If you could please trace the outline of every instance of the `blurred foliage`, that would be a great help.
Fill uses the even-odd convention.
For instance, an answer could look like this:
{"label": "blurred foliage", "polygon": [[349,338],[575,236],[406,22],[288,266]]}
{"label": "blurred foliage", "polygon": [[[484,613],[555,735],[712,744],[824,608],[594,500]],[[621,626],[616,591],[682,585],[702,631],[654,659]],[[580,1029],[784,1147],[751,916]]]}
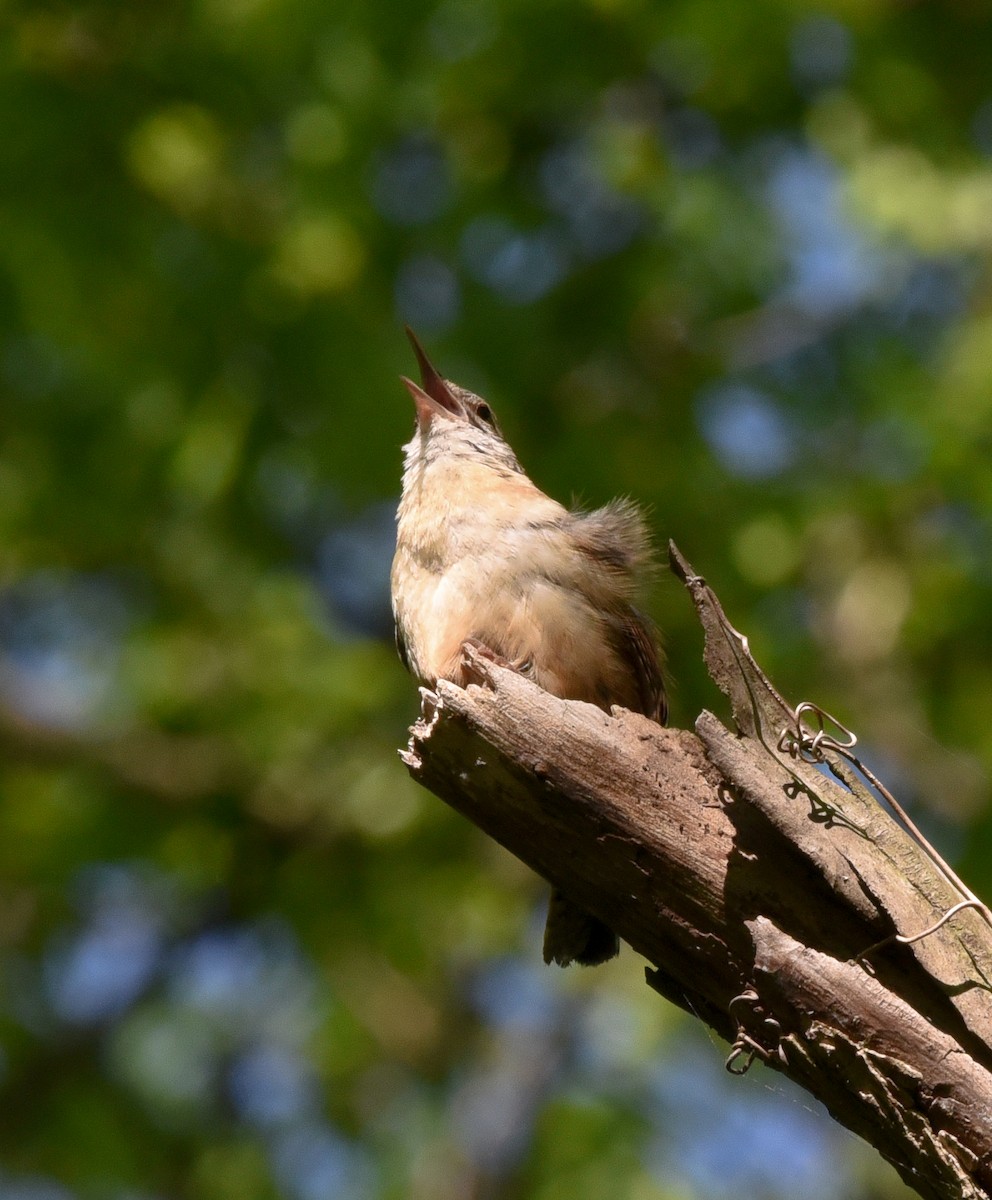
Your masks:
{"label": "blurred foliage", "polygon": [[[645,988],[633,954],[597,972],[554,973],[540,966],[541,887],[525,870],[408,781],[395,752],[418,705],[391,647],[387,578],[400,456],[412,417],[396,376],[412,367],[400,325],[413,324],[446,374],[490,397],[529,472],[552,494],[594,505],[624,491],[649,506],[660,543],[674,536],[789,697],[815,699],[857,729],[875,765],[986,896],[990,888],[992,446],[992,114],[985,5],[904,6],[876,0],[539,4],[500,0],[315,5],[296,0],[196,0],[135,4],[8,3],[0,65],[0,963],[0,1199],[461,1200],[465,1198],[898,1197],[894,1174],[770,1079],[725,1080],[722,1054]],[[678,724],[716,703],[699,663],[700,639],[685,595],[665,580],[651,602],[669,644]]]}

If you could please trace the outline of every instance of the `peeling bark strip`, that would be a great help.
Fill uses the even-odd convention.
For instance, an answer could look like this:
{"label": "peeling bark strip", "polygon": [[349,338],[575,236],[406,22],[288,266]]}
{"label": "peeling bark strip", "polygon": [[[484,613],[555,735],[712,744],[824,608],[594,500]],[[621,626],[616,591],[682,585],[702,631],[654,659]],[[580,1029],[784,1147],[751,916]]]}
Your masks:
{"label": "peeling bark strip", "polygon": [[[657,991],[705,1021],[735,1046],[730,1065],[739,1069],[755,1056],[805,1086],[841,1122],[873,1144],[919,1194],[932,1200],[992,1196],[992,933],[978,912],[963,910],[933,934],[908,946],[882,940],[926,929],[959,899],[936,867],[841,759],[826,754],[832,776],[781,748],[796,714],[760,670],[708,587],[673,549],[673,565],[691,592],[705,632],[707,670],[732,703],[736,733],[703,711],[693,732],[665,728],[623,709],[607,715],[592,706],[561,700],[468,650],[474,682],[463,690],[445,681],[424,695],[424,711],[403,758],[414,777],[617,932],[653,965],[647,980]],[[867,963],[859,957],[881,941]]]}

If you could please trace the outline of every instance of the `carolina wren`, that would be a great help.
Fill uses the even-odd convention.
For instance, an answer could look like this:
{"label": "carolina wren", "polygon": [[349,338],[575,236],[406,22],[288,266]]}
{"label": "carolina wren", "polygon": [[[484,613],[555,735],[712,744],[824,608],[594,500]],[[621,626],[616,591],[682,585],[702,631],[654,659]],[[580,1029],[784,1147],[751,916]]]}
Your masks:
{"label": "carolina wren", "polygon": [[[467,641],[480,645],[560,698],[591,702],[607,711],[619,704],[665,723],[667,706],[658,646],[651,624],[631,603],[638,584],[653,562],[644,520],[635,505],[623,499],[591,512],[572,512],[543,493],[525,474],[486,401],[440,376],[409,329],[423,384],[403,379],[416,407],[416,430],[407,446],[391,585],[398,651],[407,669],[428,687],[445,678],[463,686],[462,647]],[[573,961],[592,966],[615,956],[619,948],[616,934],[556,891],[552,894],[544,941],[544,960],[565,966]]]}

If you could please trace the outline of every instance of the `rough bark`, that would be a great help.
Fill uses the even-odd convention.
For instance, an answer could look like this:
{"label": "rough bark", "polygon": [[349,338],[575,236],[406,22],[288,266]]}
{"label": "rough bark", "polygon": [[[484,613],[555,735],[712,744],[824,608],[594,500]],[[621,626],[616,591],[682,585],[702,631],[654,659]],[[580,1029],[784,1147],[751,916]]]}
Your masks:
{"label": "rough bark", "polygon": [[819,767],[792,753],[797,716],[753,662],[744,639],[728,624],[711,589],[674,553],[673,563],[691,591],[705,631],[709,673],[730,699],[737,729],[730,731],[710,713],[701,713],[694,732],[664,728],[623,709],[611,713],[551,696],[512,672],[468,652],[478,682],[463,690],[444,681],[424,696],[424,710],[404,757],[413,776],[612,928],[652,964],[647,981],[666,997],[708,1023],[734,1046],[728,1066],[742,1070],[755,1056],[805,1086],[841,1122],[873,1144],[921,1195],[935,1200],[992,1195],[992,932],[982,914],[966,908],[928,936],[905,946],[891,938],[929,928],[960,898],[920,846],[893,820],[849,767],[828,748]]}

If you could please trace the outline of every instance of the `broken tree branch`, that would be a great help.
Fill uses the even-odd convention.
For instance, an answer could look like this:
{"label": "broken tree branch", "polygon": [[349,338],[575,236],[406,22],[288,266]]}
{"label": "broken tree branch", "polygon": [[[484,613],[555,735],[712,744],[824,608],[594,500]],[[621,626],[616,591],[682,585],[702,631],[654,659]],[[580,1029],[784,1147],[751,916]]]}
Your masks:
{"label": "broken tree branch", "polygon": [[797,716],[756,665],[743,637],[729,624],[714,594],[673,548],[673,566],[692,593],[705,633],[709,674],[730,699],[737,730],[732,732],[705,711],[694,732],[661,728],[641,715],[560,700],[467,649],[477,683],[463,689],[442,681],[429,693],[404,758],[413,776],[589,911],[602,918],[652,964],[647,980],[660,993],[707,1022],[734,1046],[727,1067],[740,1071],[756,1057],[805,1086],[838,1120],[873,1143],[922,1197],[992,1197],[992,932],[983,912],[966,906],[928,935],[905,945],[894,939],[931,928],[962,898],[939,864],[892,818],[826,738],[808,756]]}

